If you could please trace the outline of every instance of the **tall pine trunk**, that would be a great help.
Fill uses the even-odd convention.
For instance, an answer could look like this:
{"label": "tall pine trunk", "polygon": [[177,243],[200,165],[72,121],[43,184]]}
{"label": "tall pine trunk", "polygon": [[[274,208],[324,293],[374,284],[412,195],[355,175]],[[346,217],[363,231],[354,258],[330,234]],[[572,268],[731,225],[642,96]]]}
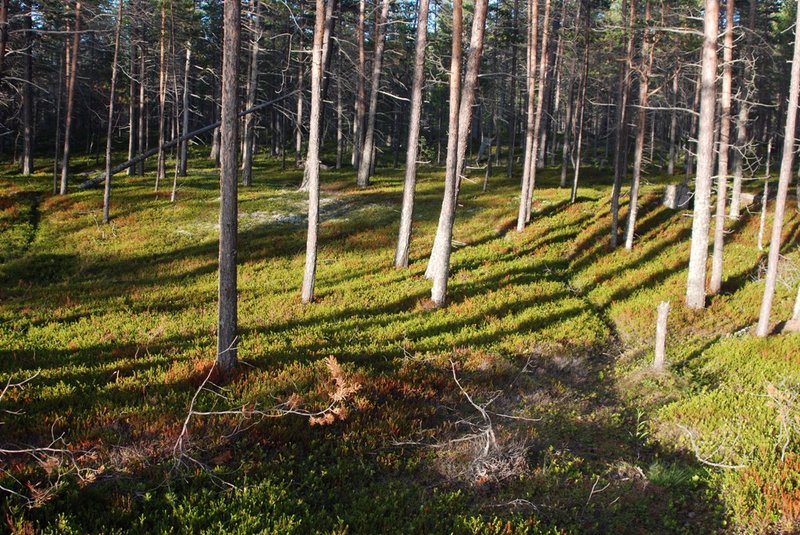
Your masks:
{"label": "tall pine trunk", "polygon": [[630,194],[628,218],[626,229],[625,248],[630,251],[633,245],[638,207],[638,196],[640,186],[646,124],[650,74],[653,56],[653,44],[649,26],[650,22],[650,0],[645,0],[645,26],[643,35],[640,71],[638,113],[633,172]]}
{"label": "tall pine trunk", "polygon": [[[456,129],[449,133],[448,156],[451,142],[456,142],[456,152],[453,167],[447,169],[446,174],[444,198],[436,238],[441,247],[440,255],[437,262],[432,263],[432,275],[433,283],[431,297],[434,306],[441,307],[446,303],[452,236],[461,176],[464,170],[467,150],[472,121],[472,117],[483,45],[488,0],[476,0],[474,7],[473,21],[465,76],[458,105],[458,117]],[[441,236],[437,235],[440,229],[442,231]]]}
{"label": "tall pine trunk", "polygon": [[22,89],[23,105],[22,109],[23,133],[22,175],[29,175],[33,173],[33,84],[33,48],[32,15],[33,6],[30,3],[27,8],[27,12],[23,17],[23,28],[25,31],[25,44],[26,48],[23,59],[24,69],[24,84]]}
{"label": "tall pine trunk", "polygon": [[321,91],[323,69],[322,64],[322,55],[325,19],[325,0],[316,0],[315,22],[312,49],[310,118],[308,148],[306,160],[306,175],[308,182],[309,204],[305,266],[301,295],[302,303],[310,303],[314,297],[319,219],[319,205],[320,183],[319,179],[320,165],[320,133],[322,104]]}
{"label": "tall pine trunk", "polygon": [[800,8],[796,16],[794,49],[791,72],[788,107],[786,117],[782,157],[772,230],[769,247],[768,259],[764,290],[756,332],[757,336],[761,337],[768,336],[771,312],[778,275],[778,265],[780,258],[781,240],[787,196],[792,175],[798,104],[798,94],[800,90],[800,35],[797,31],[800,26]]}
{"label": "tall pine trunk", "polygon": [[727,186],[731,122],[732,76],[733,48],[734,0],[726,0],[726,22],[724,39],[723,66],[723,72],[721,100],[720,137],[719,143],[717,195],[711,276],[708,293],[715,294],[719,292],[722,284],[723,266],[723,256],[727,192]]}
{"label": "tall pine trunk", "polygon": [[[259,72],[258,61],[260,50],[259,42],[262,36],[261,25],[261,0],[250,0],[253,4],[251,12],[253,18],[252,29],[249,74],[247,85],[246,109],[252,108],[256,102]],[[249,114],[245,117],[243,138],[242,177],[243,185],[249,187],[252,183],[252,167],[254,147],[255,114]]]}
{"label": "tall pine trunk", "polygon": [[416,182],[417,162],[420,132],[420,120],[422,105],[422,93],[424,82],[424,72],[425,50],[427,42],[427,31],[429,0],[420,0],[418,9],[414,69],[411,96],[411,109],[406,159],[406,168],[400,226],[398,240],[395,256],[395,267],[400,268],[408,266]]}
{"label": "tall pine trunk", "polygon": [[109,222],[110,202],[111,174],[112,143],[113,131],[113,120],[118,61],[123,9],[123,0],[118,0],[118,7],[117,18],[115,30],[114,45],[114,51],[112,65],[112,73],[110,86],[108,118],[105,157],[105,165],[106,169],[105,178],[103,204],[103,222],[107,224]]}
{"label": "tall pine trunk", "polygon": [[375,145],[374,141],[378,94],[385,42],[385,37],[389,8],[389,0],[382,0],[380,16],[376,24],[375,39],[375,46],[370,83],[370,95],[366,120],[367,122],[360,164],[357,177],[357,186],[362,187],[369,186],[369,181],[374,165]]}
{"label": "tall pine trunk", "polygon": [[79,49],[80,37],[80,20],[81,0],[76,0],[74,11],[74,20],[72,44],[68,49],[69,59],[68,68],[67,90],[64,135],[64,143],[62,155],[61,181],[60,186],[60,194],[63,195],[67,193],[67,181],[69,173],[71,131],[74,111],[74,106],[75,86],[77,82],[77,73]]}
{"label": "tall pine trunk", "polygon": [[527,61],[527,118],[525,148],[523,168],[523,173],[516,231],[520,232],[524,231],[528,210],[526,205],[530,178],[531,162],[534,154],[533,149],[535,132],[536,90],[536,63],[538,44],[538,0],[529,0],[528,15],[529,23]]}
{"label": "tall pine trunk", "polygon": [[611,198],[611,217],[610,246],[615,249],[618,244],[619,205],[622,183],[626,173],[628,144],[627,111],[630,88],[630,74],[632,70],[634,46],[634,25],[636,18],[637,0],[629,0],[630,4],[623,0],[622,9],[623,15],[627,6],[629,9],[625,30],[627,38],[625,62],[620,65],[619,80],[619,91],[617,99],[616,133],[615,142],[614,175]]}
{"label": "tall pine trunk", "polygon": [[687,307],[695,309],[704,308],[706,295],[705,283],[708,252],[710,217],[710,199],[714,159],[714,136],[715,124],[717,57],[716,43],[718,34],[719,0],[705,0],[704,17],[704,40],[702,50],[700,107],[697,148],[697,170],[694,199],[694,208],[689,266],[688,270],[686,300]]}
{"label": "tall pine trunk", "polygon": [[240,0],[226,0],[224,4],[224,27],[221,93],[220,160],[220,208],[219,223],[220,227],[219,250],[218,299],[218,336],[216,361],[223,373],[229,373],[237,364],[237,231],[238,163],[237,159],[239,120],[238,116],[239,106],[238,90],[240,35]]}

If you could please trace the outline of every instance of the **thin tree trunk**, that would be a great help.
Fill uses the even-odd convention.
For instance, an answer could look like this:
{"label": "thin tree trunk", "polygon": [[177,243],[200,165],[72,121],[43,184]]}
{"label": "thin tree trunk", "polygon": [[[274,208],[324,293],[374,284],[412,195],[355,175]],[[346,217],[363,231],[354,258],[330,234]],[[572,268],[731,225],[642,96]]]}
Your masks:
{"label": "thin tree trunk", "polygon": [[[68,48],[67,39],[64,42],[64,55],[60,56],[60,61],[58,73],[59,78],[56,111],[56,125],[53,170],[53,187],[52,192],[55,196],[59,191],[59,178],[58,169],[59,151],[61,143],[61,115],[63,91],[63,82],[67,75],[65,71],[67,68],[66,56]],[[60,76],[63,71],[64,76]]]}
{"label": "thin tree trunk", "polygon": [[[261,0],[251,0],[252,4],[253,29],[251,39],[251,48],[249,74],[247,85],[247,91],[246,108],[252,108],[255,104],[257,94],[259,70],[258,61],[260,50],[259,42],[262,36],[261,23]],[[252,167],[254,146],[255,114],[250,114],[245,117],[243,139],[242,176],[243,185],[249,187],[252,183]]]}
{"label": "thin tree trunk", "polygon": [[679,86],[680,66],[679,64],[673,76],[672,85],[672,109],[670,113],[669,146],[668,161],[668,168],[667,172],[670,177],[674,176],[676,158],[677,120],[678,92]]}
{"label": "thin tree trunk", "polygon": [[797,31],[800,26],[800,9],[798,9],[795,27],[795,39],[790,81],[789,99],[785,125],[783,149],[772,231],[770,242],[765,286],[756,333],[760,338],[768,335],[771,311],[777,279],[784,216],[789,185],[792,177],[792,171],[794,160],[794,143],[796,132],[796,128],[798,104],[798,92],[800,92],[800,35]]}
{"label": "thin tree trunk", "polygon": [[724,39],[723,66],[723,74],[721,100],[720,134],[718,164],[718,180],[711,276],[709,287],[709,294],[716,294],[721,290],[723,270],[723,257],[727,192],[727,182],[730,140],[731,110],[732,80],[733,46],[734,0],[726,0],[726,23]]}
{"label": "thin tree trunk", "polygon": [[[431,298],[435,307],[443,307],[446,301],[453,228],[460,182],[464,169],[471,125],[482,52],[488,0],[477,0],[474,5],[474,11],[467,65],[458,110],[458,122],[455,130],[457,147],[453,169],[447,168],[445,184],[445,195],[440,216],[440,228],[442,235],[438,241],[441,246],[441,251],[437,262],[433,263]],[[449,143],[453,142],[453,134],[451,130]]]}
{"label": "thin tree trunk", "polygon": [[118,0],[118,8],[114,42],[114,52],[112,64],[112,73],[110,86],[108,119],[105,158],[106,174],[103,203],[103,223],[109,223],[111,178],[110,168],[111,170],[113,121],[119,50],[120,38],[120,32],[122,23],[123,5],[123,0]]}
{"label": "thin tree trunk", "polygon": [[306,174],[308,181],[309,205],[305,267],[301,295],[302,303],[310,303],[314,297],[319,219],[319,208],[320,134],[322,101],[321,97],[323,36],[326,16],[325,9],[325,0],[316,0],[315,24],[312,48],[311,83],[311,101],[308,149],[306,160]]}
{"label": "thin tree trunk", "polygon": [[519,210],[516,230],[520,233],[524,230],[528,212],[527,203],[530,178],[531,162],[534,154],[533,150],[535,133],[536,99],[536,75],[535,71],[538,45],[537,41],[538,35],[538,0],[529,0],[529,22],[527,64],[527,88],[528,92],[526,137]]}
{"label": "thin tree trunk", "polygon": [[353,165],[356,170],[360,169],[363,154],[364,126],[364,122],[366,102],[366,58],[364,29],[365,21],[365,0],[359,0],[358,16],[356,24],[356,38],[358,50],[358,61],[356,70],[357,84],[355,99],[355,116],[353,126]]}
{"label": "thin tree trunk", "polygon": [[[185,55],[184,78],[182,92],[182,126],[181,130],[183,134],[189,132],[190,106],[190,86],[191,56],[192,54],[191,41],[187,41],[185,47]],[[188,168],[188,147],[189,143],[188,140],[180,143],[180,154],[179,175],[183,177],[187,176]]]}
{"label": "thin tree trunk", "polygon": [[[584,48],[583,66],[581,75],[579,100],[577,114],[578,118],[577,125],[576,154],[574,172],[570,203],[575,203],[577,198],[577,193],[581,162],[582,141],[584,124],[585,104],[588,81],[589,45],[588,40]],[[588,12],[587,14],[587,36],[588,34]],[[588,3],[586,8],[588,10]]]}
{"label": "thin tree trunk", "polygon": [[705,0],[704,17],[704,41],[702,50],[700,110],[697,149],[697,172],[694,199],[694,209],[691,245],[687,282],[686,303],[689,308],[697,309],[705,307],[706,291],[705,284],[706,280],[710,218],[710,199],[714,159],[714,126],[715,120],[717,55],[716,46],[719,18],[719,0]]}
{"label": "thin tree trunk", "polygon": [[[140,60],[139,83],[139,112],[138,135],[138,151],[140,154],[146,151],[146,132],[148,123],[147,120],[146,91],[146,71],[145,50],[142,44],[139,49]],[[142,160],[139,165],[139,172],[140,176],[144,176],[145,172],[145,160]]]}
{"label": "thin tree trunk", "polygon": [[75,88],[77,81],[77,74],[78,58],[80,38],[80,18],[81,0],[76,0],[74,12],[74,29],[72,45],[69,49],[70,59],[68,63],[69,75],[67,82],[67,94],[65,123],[64,134],[64,144],[62,156],[60,194],[64,196],[67,192],[67,181],[69,173],[70,147],[71,130],[73,117]]}
{"label": "thin tree trunk", "polygon": [[362,188],[369,185],[370,176],[372,172],[375,147],[374,140],[377,102],[385,41],[385,37],[389,8],[389,0],[382,0],[380,16],[377,23],[375,34],[375,48],[372,65],[372,71],[370,83],[370,96],[368,106],[367,121],[361,161],[358,170],[357,185]]}
{"label": "thin tree trunk", "polygon": [[240,36],[240,0],[226,0],[224,4],[224,30],[223,47],[221,120],[220,131],[221,144],[220,151],[220,216],[218,307],[218,325],[217,362],[223,373],[229,373],[237,364],[237,234],[238,160],[237,156],[239,120],[238,115],[238,91]]}
{"label": "thin tree trunk", "polygon": [[[161,13],[160,48],[159,73],[159,126],[158,141],[159,147],[164,145],[166,136],[165,127],[166,115],[165,115],[167,74],[166,55],[166,2],[162,2]],[[157,174],[155,182],[155,190],[157,193],[161,179],[165,179],[165,154],[163,150],[159,150],[158,154],[157,169]]]}
{"label": "thin tree trunk", "polygon": [[340,170],[342,166],[343,148],[344,141],[343,124],[342,83],[341,50],[341,46],[337,46],[337,67],[336,90],[336,163],[335,169]]}
{"label": "thin tree trunk", "polygon": [[[129,81],[128,108],[128,159],[133,158],[136,150],[136,82],[135,73],[137,64],[136,61],[136,47],[132,34],[130,38],[129,57],[129,68],[128,77]],[[136,172],[136,168],[132,166],[127,169],[128,176],[133,176]],[[131,17],[133,16],[132,1],[129,5],[129,13]]]}
{"label": "thin tree trunk", "polygon": [[763,243],[763,239],[766,227],[766,223],[768,210],[769,192],[769,181],[770,177],[768,173],[764,178],[764,184],[760,217],[759,231],[757,238],[757,247],[760,252],[764,249]]}
{"label": "thin tree trunk", "polygon": [[[516,43],[512,43],[510,97],[511,101],[510,105],[509,132],[509,143],[507,165],[507,175],[510,179],[513,175],[514,159],[516,144],[517,106],[517,48]],[[514,0],[514,4],[512,17],[513,23],[513,29],[515,36],[518,28],[519,4],[519,0]]]}
{"label": "thin tree trunk", "polygon": [[575,120],[573,111],[576,95],[573,81],[570,79],[570,89],[566,106],[566,112],[564,134],[564,138],[562,146],[562,162],[559,187],[566,187],[567,183],[567,174],[571,149],[570,145],[572,132],[575,127]]}
{"label": "thin tree trunk", "polygon": [[620,66],[619,79],[619,92],[617,100],[617,113],[615,147],[614,176],[611,199],[611,223],[610,246],[615,249],[618,245],[619,205],[622,184],[627,170],[628,133],[627,126],[628,102],[630,90],[630,74],[632,70],[635,34],[634,29],[637,7],[637,0],[630,0],[630,4],[623,0],[622,7],[623,14],[628,6],[629,8],[625,30],[627,37],[625,62]]}
{"label": "thin tree trunk", "polygon": [[538,166],[540,134],[547,85],[549,57],[548,53],[550,22],[551,0],[545,0],[545,8],[543,22],[541,57],[539,63],[539,79],[534,124],[533,143],[530,149],[532,153],[529,162],[530,167],[525,195],[525,224],[531,220],[531,208]]}
{"label": "thin tree trunk", "polygon": [[24,68],[24,84],[22,89],[23,105],[22,109],[23,133],[22,175],[29,175],[33,173],[33,84],[33,52],[32,17],[31,12],[33,8],[29,3],[27,10],[23,17],[23,28],[25,31],[25,44],[26,48],[23,60]]}
{"label": "thin tree trunk", "polygon": [[[754,57],[745,57],[741,54],[744,65],[743,74],[740,86],[741,95],[739,105],[739,112],[737,116],[737,130],[736,149],[734,153],[734,170],[729,218],[734,219],[739,219],[740,215],[742,180],[743,180],[744,154],[747,144],[747,132],[749,121],[750,106],[749,99],[752,92],[748,85],[753,83],[753,69]],[[750,0],[750,10],[748,28],[754,28],[756,11],[756,0]],[[745,45],[749,53],[752,53],[752,35],[745,31]]]}
{"label": "thin tree trunk", "polygon": [[420,132],[420,120],[422,105],[422,91],[424,83],[424,72],[425,50],[427,43],[427,32],[429,0],[420,0],[418,9],[414,67],[411,96],[411,109],[409,121],[409,130],[406,159],[406,167],[400,225],[398,240],[395,256],[395,267],[399,268],[408,267],[416,181],[417,162]]}
{"label": "thin tree trunk", "polygon": [[631,251],[635,234],[635,228],[638,211],[638,198],[641,176],[641,170],[643,157],[647,112],[650,73],[653,54],[652,38],[650,32],[650,0],[645,0],[645,26],[643,34],[642,55],[640,70],[639,93],[639,104],[633,172],[630,194],[628,218],[626,230],[625,248]]}

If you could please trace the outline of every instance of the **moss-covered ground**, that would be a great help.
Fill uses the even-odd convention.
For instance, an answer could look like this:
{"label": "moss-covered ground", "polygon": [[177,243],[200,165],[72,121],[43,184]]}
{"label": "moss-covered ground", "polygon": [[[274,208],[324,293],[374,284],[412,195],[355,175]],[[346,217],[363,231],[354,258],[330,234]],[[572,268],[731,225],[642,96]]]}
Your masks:
{"label": "moss-covered ground", "polygon": [[[102,192],[93,189],[52,197],[45,161],[40,174],[22,178],[7,167],[0,175],[0,383],[34,380],[7,391],[0,404],[0,448],[41,447],[53,442],[73,455],[0,455],[0,480],[3,530],[51,533],[222,533],[682,533],[792,531],[800,526],[800,334],[776,334],[763,340],[752,337],[763,287],[760,275],[765,253],[756,249],[757,213],[728,222],[724,290],[697,313],[682,306],[692,218],[660,206],[661,176],[644,184],[633,251],[608,247],[610,176],[603,170],[585,169],[576,204],[557,185],[557,170],[546,169],[538,176],[532,224],[522,233],[514,232],[519,180],[495,175],[484,193],[479,179],[464,182],[456,222],[448,307],[433,310],[423,275],[441,201],[442,171],[420,170],[410,270],[392,269],[402,187],[402,170],[379,169],[371,188],[356,189],[353,171],[325,171],[316,302],[303,306],[299,299],[305,243],[305,199],[297,189],[303,172],[267,158],[256,161],[254,187],[240,189],[239,302],[241,371],[218,391],[200,393],[199,410],[241,409],[242,415],[195,417],[189,423],[187,456],[176,462],[173,448],[196,390],[208,372],[215,353],[218,175],[207,160],[197,157],[172,204],[167,191],[153,193],[153,177],[115,177],[111,225],[100,224]],[[335,386],[325,362],[332,355],[360,389],[340,404],[339,416],[327,425],[313,425],[305,416],[258,417],[249,408],[289,403],[306,411],[325,407]],[[792,198],[784,232],[784,265],[773,312],[774,322],[789,318],[798,280],[800,221]],[[651,371],[656,304],[670,300],[667,371]],[[482,456],[485,420],[464,394],[488,411],[497,446]]]}

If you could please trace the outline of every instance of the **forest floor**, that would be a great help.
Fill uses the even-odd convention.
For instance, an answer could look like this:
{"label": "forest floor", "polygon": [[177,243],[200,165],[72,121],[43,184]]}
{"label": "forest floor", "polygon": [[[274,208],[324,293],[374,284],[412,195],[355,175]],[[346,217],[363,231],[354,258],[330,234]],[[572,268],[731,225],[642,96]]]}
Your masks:
{"label": "forest floor", "polygon": [[[35,448],[30,454],[0,453],[0,498],[4,530],[52,533],[220,533],[680,533],[793,531],[800,523],[800,334],[752,337],[763,288],[761,274],[766,252],[757,250],[758,213],[728,223],[724,288],[701,312],[683,307],[691,218],[660,205],[664,177],[649,177],[643,188],[634,249],[611,250],[608,245],[610,178],[605,171],[585,169],[575,205],[557,184],[556,170],[545,169],[538,177],[532,223],[522,234],[514,231],[519,181],[495,175],[484,193],[479,180],[464,182],[455,228],[448,307],[433,310],[423,275],[441,200],[442,172],[421,169],[409,270],[392,269],[402,187],[402,170],[379,169],[371,188],[356,189],[352,171],[325,171],[316,302],[303,306],[299,299],[305,243],[305,195],[297,190],[302,171],[259,159],[252,188],[240,188],[239,291],[240,372],[226,385],[207,384],[215,352],[218,183],[209,161],[197,158],[188,178],[180,179],[177,203],[170,204],[168,186],[155,195],[152,178],[116,176],[109,226],[101,224],[102,193],[97,190],[50,196],[47,170],[28,178],[0,169],[0,385],[31,380],[0,395],[0,448]],[[785,227],[781,278],[772,315],[776,320],[789,318],[800,273],[800,219],[792,199]],[[666,372],[651,371],[656,305],[671,301]],[[191,407],[200,412],[230,412],[189,418],[182,448],[175,448]],[[293,414],[318,411],[333,405],[322,419]]]}

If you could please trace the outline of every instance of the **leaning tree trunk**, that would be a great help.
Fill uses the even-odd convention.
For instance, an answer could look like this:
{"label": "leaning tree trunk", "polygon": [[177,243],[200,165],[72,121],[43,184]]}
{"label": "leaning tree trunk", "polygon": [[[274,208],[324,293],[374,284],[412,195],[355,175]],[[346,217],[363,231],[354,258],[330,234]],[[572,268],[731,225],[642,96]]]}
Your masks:
{"label": "leaning tree trunk", "polygon": [[424,81],[425,50],[427,42],[427,32],[429,0],[420,0],[417,21],[414,69],[411,96],[411,114],[409,120],[409,129],[406,160],[406,166],[401,217],[398,241],[395,256],[395,267],[400,268],[408,266],[416,181],[416,176],[422,102],[422,92]]}
{"label": "leaning tree trunk", "polygon": [[780,257],[781,239],[786,202],[789,186],[792,176],[798,104],[798,92],[800,92],[800,35],[797,31],[800,26],[800,9],[797,9],[795,40],[790,82],[789,99],[785,127],[783,149],[772,231],[769,247],[768,260],[764,291],[756,333],[761,338],[768,334],[771,313],[778,273],[778,265]]}
{"label": "leaning tree trunk", "polygon": [[[627,108],[630,90],[630,74],[632,70],[634,46],[634,26],[637,8],[637,0],[630,0],[629,9],[625,30],[627,35],[626,56],[625,61],[621,64],[619,75],[619,91],[617,102],[615,148],[614,167],[614,179],[611,197],[611,221],[610,246],[615,249],[618,244],[619,204],[622,182],[626,173],[628,142],[627,117],[628,112]],[[623,14],[628,4],[623,0],[622,10]]]}
{"label": "leaning tree trunk", "polygon": [[526,134],[522,181],[516,231],[520,232],[524,230],[528,212],[526,204],[530,178],[531,160],[533,156],[533,148],[535,132],[535,114],[536,106],[535,102],[536,80],[536,75],[535,71],[537,54],[538,22],[538,0],[529,0],[529,30],[527,40],[528,44],[527,61],[527,87],[528,93]]}
{"label": "leaning tree trunk", "polygon": [[122,23],[123,5],[123,0],[117,0],[119,5],[115,30],[114,47],[114,51],[112,65],[112,72],[109,97],[108,123],[107,128],[105,157],[106,175],[103,202],[103,222],[107,224],[109,222],[110,202],[111,175],[110,171],[111,167],[112,149],[113,121],[114,108],[120,38],[120,32]]}
{"label": "leaning tree trunk", "polygon": [[74,12],[75,16],[73,37],[72,44],[69,48],[70,59],[69,64],[69,76],[67,82],[67,91],[64,134],[64,143],[62,157],[61,179],[60,188],[60,194],[63,195],[67,193],[67,181],[69,173],[70,147],[71,130],[73,117],[75,88],[77,81],[77,74],[78,58],[80,38],[80,20],[81,0],[76,0]]}
{"label": "leaning tree trunk", "polygon": [[718,34],[719,0],[705,0],[704,17],[704,41],[702,50],[700,106],[697,149],[697,171],[695,187],[691,246],[687,282],[686,303],[689,308],[697,309],[704,308],[706,295],[705,284],[710,222],[710,199],[714,159],[714,125],[715,121],[717,57],[716,44]]}
{"label": "leaning tree trunk", "polygon": [[358,169],[357,185],[362,188],[368,186],[373,167],[375,148],[374,140],[378,93],[385,41],[385,37],[389,8],[389,0],[382,0],[381,12],[376,27],[375,47],[372,65],[372,71],[370,83],[370,97],[368,105],[367,122],[360,165]]}
{"label": "leaning tree trunk", "polygon": [[630,194],[628,218],[626,230],[625,248],[630,251],[633,245],[638,207],[638,202],[644,146],[644,140],[646,124],[650,74],[653,56],[653,43],[650,28],[650,0],[645,1],[645,26],[643,34],[642,55],[640,70],[639,93],[639,103],[633,173]]}
{"label": "leaning tree trunk", "polygon": [[[474,7],[473,20],[467,64],[459,105],[458,121],[456,129],[457,143],[454,168],[446,171],[445,195],[440,216],[440,224],[444,219],[444,225],[439,227],[443,234],[437,237],[442,250],[437,262],[433,263],[432,277],[433,281],[431,297],[434,306],[443,307],[446,301],[453,228],[461,175],[464,169],[471,125],[482,52],[488,0],[476,0]],[[451,139],[448,143],[452,141],[453,132],[450,132]]]}
{"label": "leaning tree trunk", "polygon": [[[253,23],[249,72],[249,76],[247,84],[247,96],[246,105],[247,109],[252,108],[256,102],[259,71],[258,66],[258,59],[260,51],[259,42],[262,36],[261,25],[261,0],[253,0],[254,5],[252,9]],[[242,180],[244,186],[250,186],[252,182],[252,168],[254,145],[255,117],[253,113],[246,116],[244,124],[242,166]]]}
{"label": "leaning tree trunk", "polygon": [[323,35],[326,15],[325,10],[325,0],[316,0],[315,24],[312,48],[311,83],[311,102],[308,145],[308,150],[306,160],[306,176],[308,181],[309,203],[305,266],[301,295],[302,303],[308,303],[312,301],[314,296],[319,219],[319,203],[320,183],[319,179],[320,165],[320,135],[322,100],[321,96]]}
{"label": "leaning tree trunk", "polygon": [[723,270],[723,255],[727,192],[727,183],[731,122],[732,65],[733,57],[734,0],[727,0],[726,7],[726,23],[724,39],[723,66],[723,73],[721,99],[720,137],[718,153],[718,180],[711,276],[709,287],[709,294],[716,294],[721,290]]}
{"label": "leaning tree trunk", "polygon": [[237,156],[239,123],[238,110],[239,103],[238,90],[240,40],[240,0],[226,0],[224,6],[224,28],[221,91],[220,160],[220,217],[218,304],[218,334],[216,363],[224,373],[229,373],[237,364],[237,232],[238,160]]}

